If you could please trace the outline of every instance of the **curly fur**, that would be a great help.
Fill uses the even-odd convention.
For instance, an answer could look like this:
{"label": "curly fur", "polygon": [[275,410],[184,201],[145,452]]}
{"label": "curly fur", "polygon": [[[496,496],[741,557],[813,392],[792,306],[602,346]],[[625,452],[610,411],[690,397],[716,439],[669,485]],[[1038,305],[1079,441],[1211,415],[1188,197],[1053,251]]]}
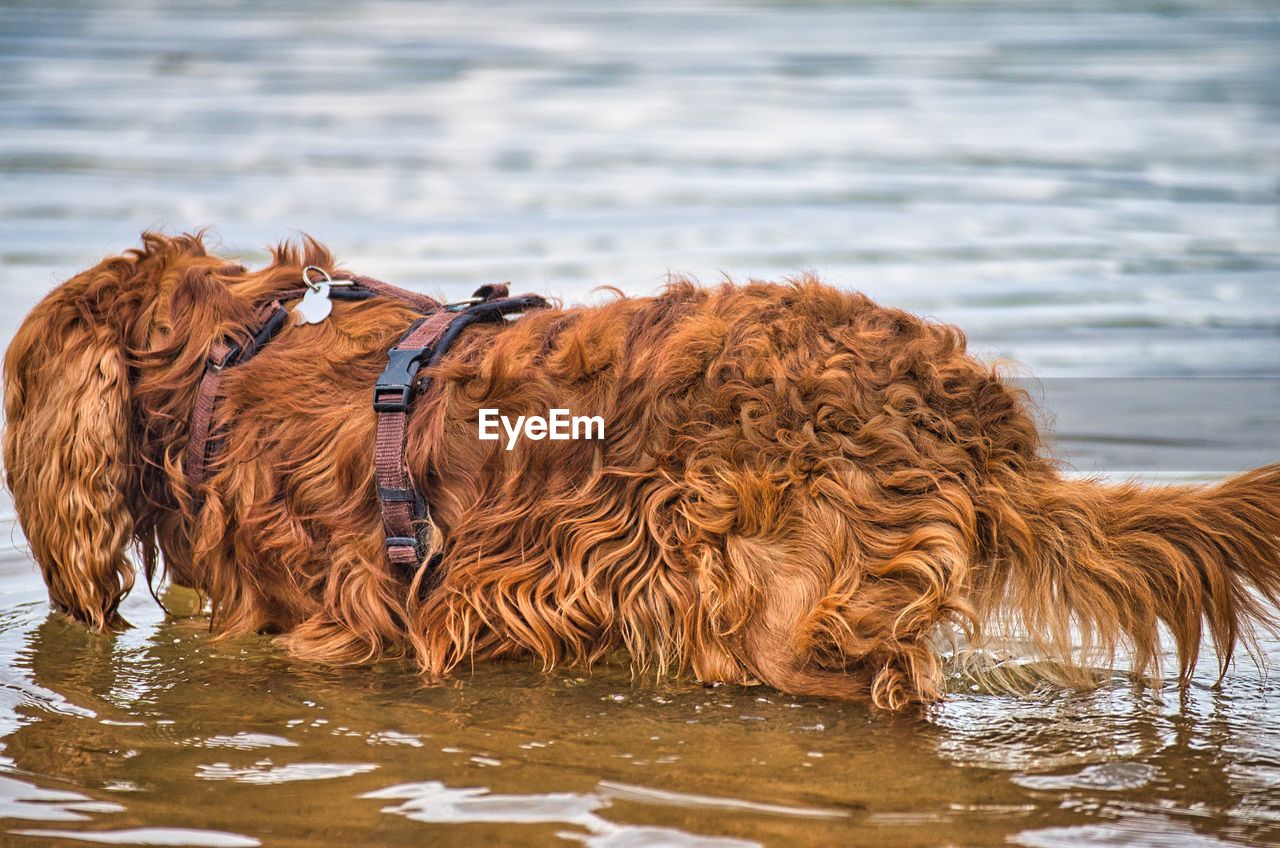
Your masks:
{"label": "curly fur", "polygon": [[[659,296],[532,313],[512,323],[470,328],[440,365],[411,415],[408,457],[415,483],[430,495],[443,565],[406,583],[386,564],[373,472],[374,416],[368,395],[389,347],[415,316],[396,302],[337,303],[328,322],[289,328],[252,361],[227,373],[218,421],[225,434],[201,510],[195,515],[181,464],[195,387],[211,342],[243,329],[261,300],[296,285],[303,264],[339,270],[319,244],[279,248],[269,268],[252,272],[207,254],[199,237],[145,235],[141,248],[107,260],[58,287],[29,315],[5,356],[5,474],[54,605],[100,631],[124,626],[116,607],[133,582],[132,546],[149,579],[161,561],[173,580],[207,594],[218,633],[272,632],[295,655],[338,665],[409,655],[432,677],[478,659],[535,657],[549,668],[625,652],[638,670],[741,683],[761,681],[788,692],[863,699],[891,708],[942,697],[942,674],[933,636],[944,625],[958,625],[976,642],[1002,621],[1024,627],[1046,654],[1077,662],[1110,658],[1125,645],[1141,671],[1157,663],[1161,622],[1172,632],[1186,681],[1207,630],[1225,669],[1237,640],[1268,618],[1280,592],[1280,465],[1269,466],[1209,488],[1113,486],[1063,479],[1045,457],[1024,397],[966,352],[961,332],[805,279],[704,288],[676,280]],[[606,419],[604,441],[523,441],[512,452],[475,436],[482,406],[513,416],[563,408]]]}

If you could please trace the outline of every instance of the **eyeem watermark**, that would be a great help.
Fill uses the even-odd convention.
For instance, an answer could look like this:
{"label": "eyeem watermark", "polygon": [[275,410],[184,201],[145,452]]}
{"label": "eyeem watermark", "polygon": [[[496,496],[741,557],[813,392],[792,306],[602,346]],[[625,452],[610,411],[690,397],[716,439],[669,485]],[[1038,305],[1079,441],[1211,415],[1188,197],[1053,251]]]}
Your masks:
{"label": "eyeem watermark", "polygon": [[555,440],[604,439],[604,420],[602,416],[575,416],[568,409],[552,408],[547,416],[518,416],[513,420],[493,408],[483,408],[479,410],[478,427],[478,439],[497,441],[504,432],[506,436],[505,450],[511,451],[521,436],[537,442],[544,439]]}

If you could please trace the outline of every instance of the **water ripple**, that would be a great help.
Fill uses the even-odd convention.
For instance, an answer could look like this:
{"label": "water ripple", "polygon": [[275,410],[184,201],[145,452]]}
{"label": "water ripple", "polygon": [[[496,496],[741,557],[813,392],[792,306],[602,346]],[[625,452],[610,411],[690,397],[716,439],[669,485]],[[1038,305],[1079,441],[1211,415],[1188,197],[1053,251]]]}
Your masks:
{"label": "water ripple", "polygon": [[450,788],[439,782],[429,782],[398,785],[364,794],[364,798],[380,800],[399,800],[399,804],[383,808],[383,812],[404,816],[415,821],[438,824],[443,823],[569,824],[584,829],[586,834],[560,834],[593,848],[621,848],[625,846],[673,846],[677,848],[746,848],[760,843],[743,840],[693,835],[675,829],[617,824],[602,818],[597,812],[609,806],[608,798],[600,795],[568,793],[518,794],[492,794],[485,788]]}
{"label": "water ripple", "polygon": [[267,760],[249,767],[234,767],[227,763],[216,763],[199,766],[195,777],[206,780],[220,781],[224,780],[253,785],[273,785],[301,781],[327,780],[348,777],[373,771],[378,768],[378,764],[306,763],[294,763],[275,766]]}

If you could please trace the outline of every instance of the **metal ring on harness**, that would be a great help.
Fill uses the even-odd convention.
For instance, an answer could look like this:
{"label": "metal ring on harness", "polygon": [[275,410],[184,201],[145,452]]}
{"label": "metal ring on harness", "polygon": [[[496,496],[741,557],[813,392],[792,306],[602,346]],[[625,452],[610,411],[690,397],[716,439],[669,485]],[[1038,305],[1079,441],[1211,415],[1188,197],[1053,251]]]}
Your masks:
{"label": "metal ring on harness", "polygon": [[310,271],[317,271],[325,277],[323,282],[332,287],[351,286],[355,285],[356,281],[343,278],[332,278],[330,274],[324,269],[318,266],[310,265],[302,268],[302,279],[306,286],[313,292],[319,292],[321,283],[313,282],[310,275]]}

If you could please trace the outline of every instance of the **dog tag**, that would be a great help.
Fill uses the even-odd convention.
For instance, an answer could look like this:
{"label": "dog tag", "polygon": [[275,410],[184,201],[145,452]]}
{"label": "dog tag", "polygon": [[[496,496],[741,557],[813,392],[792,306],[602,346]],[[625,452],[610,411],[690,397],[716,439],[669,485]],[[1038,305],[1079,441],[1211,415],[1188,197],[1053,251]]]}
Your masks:
{"label": "dog tag", "polygon": [[301,301],[295,308],[296,323],[300,325],[321,323],[329,316],[332,310],[332,303],[329,296],[331,284],[327,281],[318,283],[309,283],[310,288],[306,292]]}

